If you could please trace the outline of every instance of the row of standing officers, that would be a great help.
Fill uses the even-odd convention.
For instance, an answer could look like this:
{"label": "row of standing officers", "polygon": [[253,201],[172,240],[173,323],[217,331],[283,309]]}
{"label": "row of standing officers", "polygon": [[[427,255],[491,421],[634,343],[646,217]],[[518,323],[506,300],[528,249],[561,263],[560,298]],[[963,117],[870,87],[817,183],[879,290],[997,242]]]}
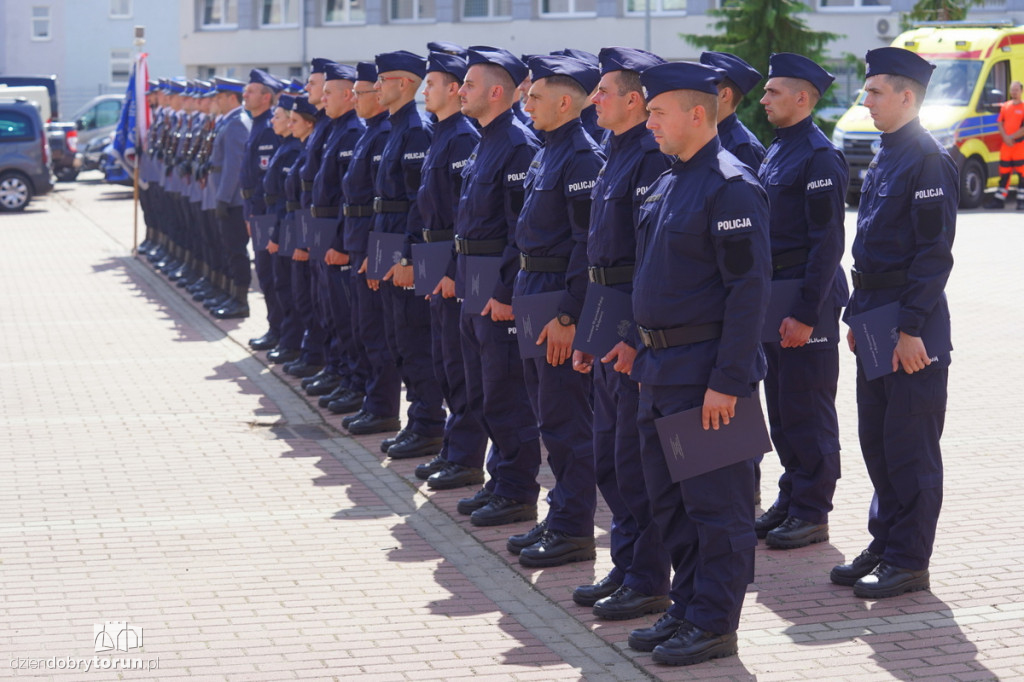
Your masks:
{"label": "row of standing officers", "polygon": [[[812,110],[835,79],[810,59],[790,53],[772,55],[761,102],[777,134],[767,150],[738,120],[734,110],[764,78],[734,54],[705,52],[698,63],[669,63],[641,49],[605,48],[597,56],[571,49],[520,58],[501,48],[431,43],[427,59],[406,51],[384,53],[355,67],[314,58],[308,83],[286,83],[256,68],[247,83],[219,77],[211,83],[162,81],[149,90],[157,113],[141,170],[147,237],[140,250],[220,319],[248,316],[250,237],[270,329],[249,343],[294,376],[354,434],[393,433],[380,446],[391,458],[432,457],[415,471],[433,490],[480,486],[457,506],[477,527],[536,521],[542,442],[555,478],[544,520],[506,543],[524,567],[550,567],[595,558],[594,515],[598,489],[611,509],[612,572],[594,584],[577,587],[572,598],[601,618],[622,620],[665,611],[656,624],[630,632],[629,645],[666,664],[691,664],[736,653],[740,613],[759,536],[772,548],[789,549],[825,541],[840,464],[836,396],[839,368],[839,316],[899,302],[898,339],[890,375],[868,381],[858,360],[857,390],[861,446],[875,492],[868,524],[872,543],[850,563],[833,568],[830,580],[870,599],[929,587],[928,566],[942,494],[941,436],[949,355],[928,353],[921,336],[925,324],[950,325],[943,289],[950,270],[958,186],[956,166],[916,118],[933,67],[911,51],[885,47],[867,54],[866,104],[883,136],[879,152],[865,178],[854,246],[853,295],[842,270],[847,164],[814,122]],[[773,505],[755,518],[760,468],[753,458],[674,483],[654,424],[657,418],[699,407],[705,429],[728,429],[739,399],[756,394],[763,379],[771,437],[784,469]],[[636,330],[597,357],[573,347],[588,285],[630,293]],[[516,331],[517,299],[552,292],[557,310],[537,333],[542,357],[521,357]],[[760,341],[772,281],[799,280],[799,296],[778,328],[779,342]],[[437,243],[445,255],[427,296],[416,293],[412,246]],[[399,413],[402,384],[410,403],[403,426]],[[481,262],[494,283],[481,296]],[[421,85],[427,116],[414,103]]]}

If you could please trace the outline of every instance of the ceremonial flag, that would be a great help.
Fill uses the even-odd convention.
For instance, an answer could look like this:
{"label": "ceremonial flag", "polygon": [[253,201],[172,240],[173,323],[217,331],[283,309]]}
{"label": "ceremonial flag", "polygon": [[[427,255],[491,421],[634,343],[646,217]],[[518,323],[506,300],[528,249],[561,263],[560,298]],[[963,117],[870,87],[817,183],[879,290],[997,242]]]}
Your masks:
{"label": "ceremonial flag", "polygon": [[133,173],[137,156],[137,151],[143,148],[146,138],[151,116],[146,95],[148,76],[147,55],[143,52],[137,56],[133,65],[119,119],[112,143],[112,150],[116,161],[129,173]]}

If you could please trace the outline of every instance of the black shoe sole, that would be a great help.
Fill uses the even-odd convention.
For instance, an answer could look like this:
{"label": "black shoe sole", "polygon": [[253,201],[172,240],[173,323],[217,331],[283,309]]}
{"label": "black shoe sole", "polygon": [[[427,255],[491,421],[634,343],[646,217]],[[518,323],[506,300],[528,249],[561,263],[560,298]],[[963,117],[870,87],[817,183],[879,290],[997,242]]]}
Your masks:
{"label": "black shoe sole", "polygon": [[855,585],[853,592],[856,597],[867,599],[881,599],[899,596],[906,593],[931,589],[928,578],[923,581],[915,581],[895,589],[891,589],[877,592],[870,590],[859,588]]}
{"label": "black shoe sole", "polygon": [[568,554],[550,558],[538,559],[533,559],[520,553],[519,558],[519,562],[521,566],[529,568],[545,568],[561,566],[570,563],[596,560],[596,548],[588,550],[578,550]]}
{"label": "black shoe sole", "polygon": [[506,525],[520,522],[531,521],[536,522],[537,518],[537,510],[530,512],[525,511],[517,514],[513,514],[506,517],[501,517],[481,519],[475,518],[470,513],[470,520],[472,525],[480,527],[488,527]]}
{"label": "black shoe sole", "polygon": [[485,479],[482,472],[478,475],[452,480],[442,480],[438,481],[428,478],[427,483],[428,490],[448,490],[477,485],[482,485]]}
{"label": "black shoe sole", "polygon": [[388,423],[373,427],[366,427],[360,428],[354,423],[346,427],[348,431],[351,435],[368,435],[378,433],[393,432],[399,430],[399,424],[397,420],[393,423]]}
{"label": "black shoe sole", "polygon": [[634,619],[645,615],[665,612],[671,605],[671,600],[667,597],[660,600],[652,600],[644,605],[627,611],[604,610],[594,604],[593,611],[595,617],[605,620],[613,621]]}
{"label": "black shoe sole", "polygon": [[708,660],[733,656],[738,653],[738,647],[737,643],[733,642],[728,644],[718,645],[700,653],[688,656],[675,656],[655,651],[652,657],[653,661],[658,664],[674,666],[685,666],[700,663]]}
{"label": "black shoe sole", "polygon": [[634,639],[631,635],[627,640],[627,644],[629,648],[635,651],[648,653],[653,651],[658,646],[671,638],[675,634],[673,633],[658,641],[647,641]]}
{"label": "black shoe sole", "polygon": [[829,535],[826,531],[826,533],[809,537],[804,539],[791,541],[781,541],[770,536],[770,532],[765,538],[767,547],[775,549],[780,549],[784,550],[805,547],[814,544],[829,541]]}
{"label": "black shoe sole", "polygon": [[836,585],[848,587],[854,586],[857,581],[871,573],[877,565],[876,563],[863,573],[856,575],[845,576],[841,574],[837,574],[834,568],[830,573],[830,582]]}

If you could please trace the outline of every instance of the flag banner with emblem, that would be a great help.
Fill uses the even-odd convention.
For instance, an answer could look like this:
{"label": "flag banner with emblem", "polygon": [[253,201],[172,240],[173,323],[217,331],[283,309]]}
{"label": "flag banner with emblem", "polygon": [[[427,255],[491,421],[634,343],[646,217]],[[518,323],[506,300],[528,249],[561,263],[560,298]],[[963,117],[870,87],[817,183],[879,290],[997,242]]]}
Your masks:
{"label": "flag banner with emblem", "polygon": [[146,91],[148,84],[148,75],[147,54],[141,53],[136,58],[130,75],[120,116],[112,142],[112,149],[115,160],[130,174],[134,171],[138,150],[142,148],[148,132],[151,114],[146,97]]}

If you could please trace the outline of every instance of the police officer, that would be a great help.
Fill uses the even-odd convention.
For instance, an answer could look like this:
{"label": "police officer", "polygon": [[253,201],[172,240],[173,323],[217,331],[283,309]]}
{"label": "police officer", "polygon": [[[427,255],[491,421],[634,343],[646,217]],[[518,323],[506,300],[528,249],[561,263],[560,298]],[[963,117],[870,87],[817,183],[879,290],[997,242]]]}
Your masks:
{"label": "police officer", "polygon": [[[597,485],[611,511],[611,553],[614,569],[596,584],[577,587],[572,598],[578,604],[591,607],[598,618],[625,619],[665,610],[669,604],[669,561],[651,517],[650,503],[645,490],[636,422],[639,388],[629,377],[636,346],[622,340],[598,359],[577,350],[573,355],[574,368],[583,373],[593,373],[594,430],[593,445]],[[631,294],[636,248],[635,234],[638,210],[651,184],[671,165],[668,157],[662,154],[646,126],[647,112],[639,72],[665,60],[642,50],[614,47],[602,49],[599,56],[602,75],[594,98],[598,123],[611,134],[605,148],[609,157],[594,187],[588,240],[589,281]]]}
{"label": "police officer", "polygon": [[[455,223],[457,260],[455,286],[457,298],[464,298],[478,283],[467,278],[468,258],[492,259],[499,272],[493,290],[478,292],[489,299],[483,311],[464,307],[460,323],[468,408],[476,413],[493,445],[487,461],[489,480],[475,495],[459,500],[456,511],[470,516],[472,525],[491,526],[536,519],[540,457],[539,431],[527,397],[511,306],[514,281],[518,268],[518,253],[514,240],[515,225],[524,202],[523,180],[540,144],[533,132],[514,114],[513,105],[517,100],[517,85],[527,77],[528,67],[507,50],[486,46],[469,48],[467,74],[459,91],[462,113],[479,123],[481,139],[463,169],[463,185]],[[514,553],[522,548],[509,546]]]}
{"label": "police officer", "polygon": [[[864,103],[881,133],[881,146],[864,179],[854,244],[854,290],[845,315],[853,315],[899,301],[898,340],[891,362],[894,373],[868,381],[858,360],[857,398],[860,443],[874,491],[867,525],[873,541],[853,562],[833,568],[831,582],[853,586],[856,597],[881,598],[929,588],[929,564],[942,497],[943,470],[939,443],[945,416],[949,353],[930,352],[922,339],[922,329],[931,324],[949,334],[949,312],[944,289],[952,267],[951,247],[954,239],[959,182],[957,167],[946,150],[921,124],[918,115],[934,67],[912,51],[889,47],[868,51]],[[855,348],[851,329],[850,347]]]}
{"label": "police officer", "polygon": [[593,517],[596,505],[590,378],[571,369],[572,344],[587,285],[586,243],[590,217],[591,193],[604,159],[597,145],[585,131],[578,115],[600,79],[599,70],[583,61],[563,56],[540,56],[529,61],[533,81],[525,108],[537,129],[545,133],[545,146],[536,156],[524,181],[525,201],[516,226],[515,241],[522,255],[513,293],[517,296],[562,291],[557,313],[538,334],[538,345],[545,345],[545,357],[523,359],[527,391],[556,482],[550,494],[546,527],[537,541],[518,552],[521,566],[542,567],[594,559]]}
{"label": "police officer", "polygon": [[634,362],[632,377],[641,384],[638,419],[645,479],[656,524],[674,567],[670,609],[654,626],[629,633],[630,648],[654,652],[655,663],[682,665],[735,654],[740,613],[747,585],[753,580],[756,539],[753,527],[753,461],[748,459],[677,483],[671,479],[655,426],[654,419],[701,407],[704,428],[727,428],[738,398],[754,394],[766,368],[759,341],[769,291],[770,265],[767,198],[751,170],[723,148],[716,134],[718,87],[724,72],[705,65],[681,62],[650,67],[640,75],[648,94],[649,126],[664,153],[678,157],[669,171],[652,186],[641,209],[632,309],[643,344]]}
{"label": "police officer", "polygon": [[[597,119],[597,111],[592,101],[588,99],[580,115],[584,128],[594,141],[600,143],[603,147],[607,137],[605,129],[600,126]],[[586,51],[575,48],[564,48],[566,49],[550,51],[550,54],[572,57],[588,64],[597,69],[601,69],[598,56]]]}
{"label": "police officer", "polygon": [[313,219],[334,223],[327,255],[310,262],[321,318],[329,334],[329,342],[326,348],[326,364],[321,373],[302,381],[307,394],[313,396],[328,395],[343,384],[346,388],[362,390],[366,363],[355,344],[351,324],[351,265],[348,255],[342,249],[341,213],[343,201],[341,179],[350,164],[353,148],[366,127],[355,113],[353,88],[357,75],[355,67],[330,62],[325,68],[323,97],[324,111],[330,121],[324,138],[319,169],[314,177],[311,213]]}
{"label": "police officer", "polygon": [[740,121],[735,112],[745,95],[762,80],[762,75],[745,61],[731,53],[704,51],[700,58],[701,63],[721,69],[725,72],[725,76],[719,86],[718,134],[722,145],[756,172],[765,155],[765,148],[753,133]]}
{"label": "police officer", "polygon": [[[430,314],[428,302],[414,292],[411,259],[411,244],[421,242],[424,223],[417,199],[423,164],[432,136],[432,125],[416,108],[415,95],[425,75],[426,61],[407,50],[378,54],[375,59],[378,71],[377,91],[380,103],[388,108],[391,129],[384,147],[380,166],[375,179],[374,231],[406,235],[400,263],[394,264],[380,282],[370,282],[371,286],[378,286],[382,296],[387,336],[409,399],[407,437],[390,445],[387,454],[393,458],[406,458],[438,454],[442,445],[445,416],[440,385],[434,374],[430,340]],[[350,433],[372,433],[399,429],[396,421],[364,419],[349,424]]]}
{"label": "police officer", "polygon": [[[418,202],[424,225],[422,236],[425,242],[440,242],[453,246],[455,218],[461,190],[463,169],[480,137],[473,123],[462,114],[459,93],[467,68],[466,58],[449,52],[429,52],[423,93],[426,111],[436,118],[431,146],[424,161]],[[430,489],[448,489],[484,483],[483,467],[487,436],[476,412],[469,409],[466,397],[466,384],[460,338],[461,303],[455,297],[455,262],[452,248],[447,272],[440,281],[428,283],[435,288],[430,300],[432,349],[434,371],[450,413],[445,424],[443,447],[438,456],[444,460],[443,467],[428,477],[427,484]]]}
{"label": "police officer", "polygon": [[828,540],[828,515],[840,469],[838,426],[835,401],[839,370],[838,351],[838,317],[850,294],[840,263],[845,244],[844,223],[848,167],[843,155],[813,123],[812,110],[835,78],[807,57],[790,53],[772,54],[762,102],[769,120],[777,129],[758,175],[769,196],[774,281],[800,280],[800,296],[779,326],[780,341],[763,344],[768,367],[764,388],[772,439],[784,468],[776,501],[755,523],[755,530],[771,548],[790,549]]}
{"label": "police officer", "polygon": [[[383,305],[380,292],[369,287],[366,278],[366,264],[369,234],[373,227],[374,179],[379,168],[383,151],[390,129],[387,108],[379,102],[375,88],[378,76],[375,64],[371,62],[359,62],[353,92],[357,114],[365,121],[366,128],[353,149],[352,157],[341,183],[344,199],[343,247],[352,262],[360,267],[352,279],[353,295],[353,311],[352,324],[356,340],[361,346],[368,363],[365,383],[361,391],[353,389],[336,396],[327,404],[330,411],[338,414],[358,410],[341,420],[344,427],[367,416],[374,421],[397,421],[400,405],[400,379],[397,367],[386,340]],[[386,439],[382,445],[385,453],[389,444]]]}
{"label": "police officer", "polygon": [[[240,184],[245,144],[249,135],[248,117],[244,117],[240,104],[244,83],[230,79],[216,78],[218,109],[224,113],[214,144],[211,160],[210,181],[215,188],[214,197],[216,201],[215,215],[218,222],[224,256],[224,273],[229,295],[236,300],[244,301],[251,278],[251,272],[247,249],[248,237],[244,218]],[[218,302],[209,298],[204,301],[204,305],[213,305]],[[224,299],[220,306],[228,304]],[[222,310],[218,307],[212,310]]]}

